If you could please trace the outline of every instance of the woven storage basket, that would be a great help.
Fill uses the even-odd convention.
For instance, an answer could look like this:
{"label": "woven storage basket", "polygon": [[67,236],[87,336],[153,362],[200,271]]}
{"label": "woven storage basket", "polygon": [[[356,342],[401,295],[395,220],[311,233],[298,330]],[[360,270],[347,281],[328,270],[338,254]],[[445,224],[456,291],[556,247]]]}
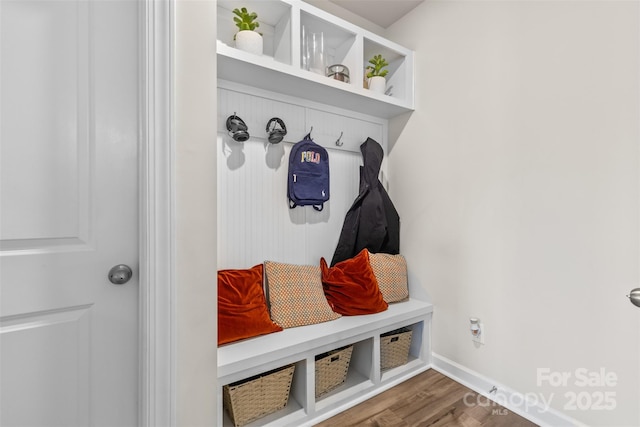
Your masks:
{"label": "woven storage basket", "polygon": [[412,330],[408,328],[402,328],[381,335],[380,339],[381,359],[381,369],[384,370],[399,366],[407,363],[412,335]]}
{"label": "woven storage basket", "polygon": [[284,408],[287,404],[295,365],[290,365],[257,376],[224,386],[223,391],[223,402],[225,410],[227,411],[236,427],[243,426],[257,419]]}
{"label": "woven storage basket", "polygon": [[347,374],[353,349],[352,345],[341,348],[316,356],[315,361],[315,396],[317,398],[336,388],[345,381]]}

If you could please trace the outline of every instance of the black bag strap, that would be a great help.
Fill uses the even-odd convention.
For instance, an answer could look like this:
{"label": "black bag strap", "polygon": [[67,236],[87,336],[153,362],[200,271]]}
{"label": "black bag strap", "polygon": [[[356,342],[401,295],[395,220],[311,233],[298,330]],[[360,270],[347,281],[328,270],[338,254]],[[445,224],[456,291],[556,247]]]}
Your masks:
{"label": "black bag strap", "polygon": [[[325,204],[322,204],[318,205],[312,205],[313,209],[320,212],[321,211],[323,210],[323,205]],[[298,206],[297,204],[290,199],[289,200],[289,208],[292,209]]]}

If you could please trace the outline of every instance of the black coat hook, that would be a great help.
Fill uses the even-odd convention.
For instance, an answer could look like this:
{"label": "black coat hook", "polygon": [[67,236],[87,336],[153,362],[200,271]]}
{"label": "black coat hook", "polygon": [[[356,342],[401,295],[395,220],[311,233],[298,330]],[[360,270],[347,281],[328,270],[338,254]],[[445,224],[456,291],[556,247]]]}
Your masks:
{"label": "black coat hook", "polygon": [[341,131],[341,133],[337,140],[336,139],[335,145],[341,147],[339,146],[344,146],[342,145],[345,143],[341,142],[341,139],[343,135],[343,131]]}

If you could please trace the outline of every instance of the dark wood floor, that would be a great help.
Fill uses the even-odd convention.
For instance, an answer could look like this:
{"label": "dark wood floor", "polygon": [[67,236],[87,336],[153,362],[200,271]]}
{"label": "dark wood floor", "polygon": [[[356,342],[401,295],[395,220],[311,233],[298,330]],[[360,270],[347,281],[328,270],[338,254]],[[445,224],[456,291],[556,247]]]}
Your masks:
{"label": "dark wood floor", "polygon": [[504,427],[535,427],[535,424],[482,397],[478,400],[476,393],[436,371],[430,369],[364,402],[317,425],[317,427],[344,427],[348,426],[379,427],[406,427],[410,426],[431,427]]}

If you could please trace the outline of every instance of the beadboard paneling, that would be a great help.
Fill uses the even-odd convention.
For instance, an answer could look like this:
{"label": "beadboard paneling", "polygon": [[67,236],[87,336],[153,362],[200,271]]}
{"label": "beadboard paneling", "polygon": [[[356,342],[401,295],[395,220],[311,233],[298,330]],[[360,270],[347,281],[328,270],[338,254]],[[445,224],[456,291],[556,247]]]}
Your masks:
{"label": "beadboard paneling", "polygon": [[218,268],[247,268],[267,260],[299,264],[317,264],[322,255],[330,261],[336,245],[345,215],[358,193],[360,156],[351,152],[329,151],[330,171],[330,199],[321,213],[308,206],[289,209],[286,191],[287,185],[288,160],[292,144],[284,143],[274,146],[252,138],[243,144],[239,144],[226,135],[218,135],[218,148],[222,154],[218,159]]}
{"label": "beadboard paneling", "polygon": [[[359,146],[369,136],[385,146],[386,121],[356,114],[349,115],[332,107],[327,107],[248,88],[244,91],[218,88],[218,115],[219,131],[217,141],[218,155],[218,269],[247,268],[267,260],[297,264],[318,264],[321,256],[330,261],[337,243],[346,213],[358,194],[359,168],[362,163]],[[330,168],[330,199],[321,213],[308,206],[289,209],[287,191],[288,159],[293,144],[303,138],[312,125],[312,139],[328,149]],[[226,131],[226,118],[235,112],[247,124],[251,138],[243,143],[234,141]],[[282,118],[287,125],[288,133],[284,141],[278,144],[268,144],[265,128],[267,121],[274,116]],[[340,148],[334,144],[343,127],[345,145]]]}
{"label": "beadboard paneling", "polygon": [[247,124],[250,137],[267,140],[266,126],[270,118],[278,117],[283,120],[287,128],[287,134],[283,141],[296,142],[303,138],[308,131],[305,127],[305,109],[297,105],[285,102],[281,102],[267,97],[222,89],[218,89],[218,128],[219,132],[227,133],[226,124],[227,118],[235,113],[239,117]]}
{"label": "beadboard paneling", "polygon": [[[369,137],[382,144],[383,139],[383,124],[376,123],[316,109],[308,108],[306,111],[306,119],[309,127],[313,127],[313,134],[315,142],[327,148],[339,148],[343,150],[360,153],[360,145]],[[335,144],[339,140],[340,147]]]}

